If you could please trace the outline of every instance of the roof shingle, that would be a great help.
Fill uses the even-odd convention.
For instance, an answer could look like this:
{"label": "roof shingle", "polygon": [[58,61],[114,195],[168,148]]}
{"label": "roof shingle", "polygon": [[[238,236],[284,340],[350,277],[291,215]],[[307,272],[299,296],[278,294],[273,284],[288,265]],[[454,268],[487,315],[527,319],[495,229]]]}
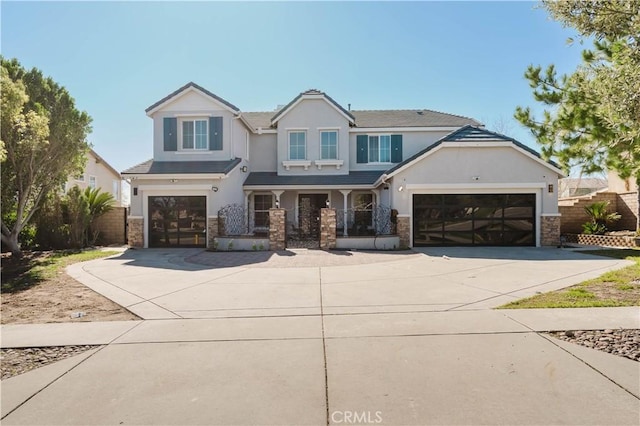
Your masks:
{"label": "roof shingle", "polygon": [[205,173],[222,174],[227,174],[241,162],[240,157],[233,160],[223,161],[159,161],[149,160],[123,171],[121,175],[148,174],[201,174]]}
{"label": "roof shingle", "polygon": [[243,186],[292,186],[303,185],[326,186],[340,186],[340,187],[373,185],[376,181],[384,172],[382,169],[378,171],[353,171],[348,174],[342,175],[306,175],[302,176],[296,175],[279,175],[275,172],[254,172],[250,173]]}

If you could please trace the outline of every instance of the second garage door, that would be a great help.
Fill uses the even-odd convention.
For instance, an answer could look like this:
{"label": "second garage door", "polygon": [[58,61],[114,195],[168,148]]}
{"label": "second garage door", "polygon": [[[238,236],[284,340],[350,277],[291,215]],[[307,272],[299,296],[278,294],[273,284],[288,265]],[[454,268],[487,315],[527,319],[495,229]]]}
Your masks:
{"label": "second garage door", "polygon": [[510,246],[534,246],[536,241],[535,216],[535,194],[413,194],[413,246],[448,245],[487,245]]}

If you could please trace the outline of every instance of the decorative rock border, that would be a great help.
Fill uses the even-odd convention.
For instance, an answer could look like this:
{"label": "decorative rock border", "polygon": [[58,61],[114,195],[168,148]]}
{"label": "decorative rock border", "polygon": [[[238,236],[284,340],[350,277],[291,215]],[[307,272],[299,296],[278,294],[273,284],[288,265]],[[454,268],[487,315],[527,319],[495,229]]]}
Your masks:
{"label": "decorative rock border", "polygon": [[571,243],[575,243],[588,245],[592,245],[616,247],[627,247],[631,248],[636,247],[640,247],[640,238],[631,236],[609,235],[572,234],[565,234],[566,242]]}

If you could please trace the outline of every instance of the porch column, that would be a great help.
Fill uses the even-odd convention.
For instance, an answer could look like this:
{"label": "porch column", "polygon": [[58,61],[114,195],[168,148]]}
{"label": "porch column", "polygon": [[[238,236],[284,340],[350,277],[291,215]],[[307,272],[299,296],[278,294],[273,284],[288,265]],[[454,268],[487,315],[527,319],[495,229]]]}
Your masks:
{"label": "porch column", "polygon": [[344,225],[343,228],[343,236],[348,236],[347,226],[348,214],[347,200],[348,196],[352,191],[350,190],[340,190],[340,191],[343,195],[344,202],[343,203],[343,221]]}
{"label": "porch column", "polygon": [[245,217],[245,227],[247,231],[245,232],[250,233],[253,231],[249,228],[250,219],[249,214],[249,204],[250,206],[249,199],[250,195],[253,191],[248,190],[244,190],[245,197],[244,201]]}
{"label": "porch column", "polygon": [[281,208],[281,204],[280,199],[281,195],[286,191],[283,190],[272,190],[271,192],[275,195],[276,199],[276,208]]}

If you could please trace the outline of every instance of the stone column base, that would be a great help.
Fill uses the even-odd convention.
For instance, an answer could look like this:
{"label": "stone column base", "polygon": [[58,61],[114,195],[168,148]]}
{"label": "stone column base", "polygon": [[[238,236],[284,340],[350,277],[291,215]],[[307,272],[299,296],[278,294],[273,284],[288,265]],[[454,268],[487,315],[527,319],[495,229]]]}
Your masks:
{"label": "stone column base", "polygon": [[409,248],[410,240],[410,216],[402,216],[398,215],[397,220],[397,233],[400,239],[400,248],[405,249]]}
{"label": "stone column base", "polygon": [[207,248],[211,250],[218,249],[215,245],[215,239],[218,235],[219,229],[219,217],[208,217],[207,222]]}
{"label": "stone column base", "polygon": [[332,208],[321,208],[320,227],[320,248],[325,250],[334,249],[336,248],[336,210]]}
{"label": "stone column base", "polygon": [[286,246],[286,213],[285,209],[277,208],[271,208],[269,211],[270,228],[269,226],[269,247],[271,251],[285,250]]}
{"label": "stone column base", "polygon": [[560,245],[560,238],[561,216],[559,215],[548,216],[542,215],[540,222],[540,231],[541,239],[540,237],[541,246],[556,246]]}
{"label": "stone column base", "polygon": [[144,217],[128,217],[128,243],[129,247],[136,248],[144,248]]}

